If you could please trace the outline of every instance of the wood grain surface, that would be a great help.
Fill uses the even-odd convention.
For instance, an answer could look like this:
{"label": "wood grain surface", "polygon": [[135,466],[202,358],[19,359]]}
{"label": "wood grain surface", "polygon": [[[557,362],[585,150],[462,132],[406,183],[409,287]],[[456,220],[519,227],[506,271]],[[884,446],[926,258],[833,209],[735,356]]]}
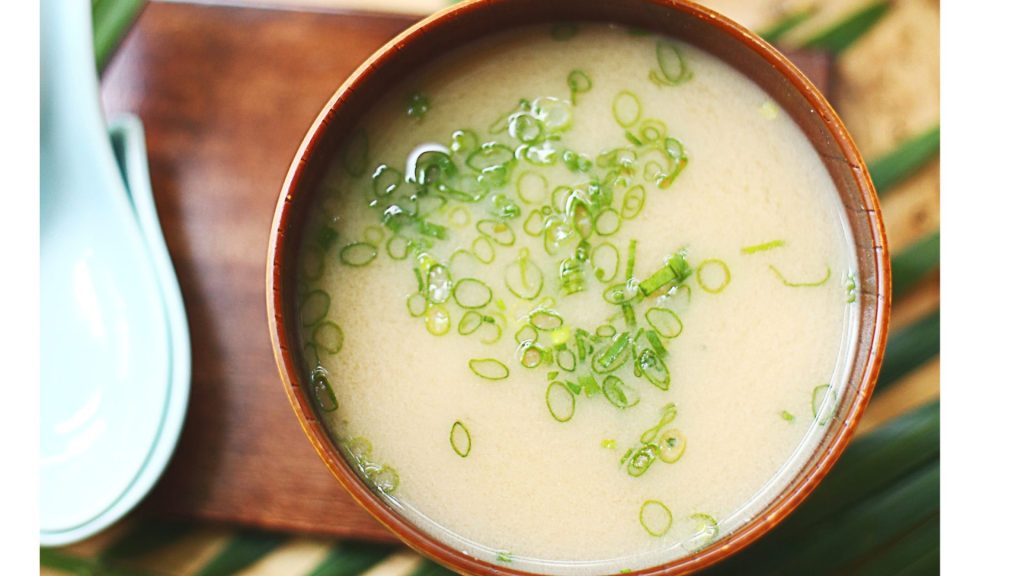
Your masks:
{"label": "wood grain surface", "polygon": [[[193,353],[192,391],[183,434],[167,472],[142,507],[145,514],[238,523],[266,528],[378,540],[390,540],[392,536],[356,505],[325,468],[304,436],[288,404],[274,364],[266,318],[264,284],[266,251],[273,212],[284,175],[306,130],[335,88],[374,50],[414,21],[408,17],[312,13],[177,4],[151,3],[102,79],[102,96],[106,113],[133,112],[144,122],[155,201],[183,293],[189,319]],[[828,61],[824,56],[801,54],[792,57],[819,86],[828,86]]]}

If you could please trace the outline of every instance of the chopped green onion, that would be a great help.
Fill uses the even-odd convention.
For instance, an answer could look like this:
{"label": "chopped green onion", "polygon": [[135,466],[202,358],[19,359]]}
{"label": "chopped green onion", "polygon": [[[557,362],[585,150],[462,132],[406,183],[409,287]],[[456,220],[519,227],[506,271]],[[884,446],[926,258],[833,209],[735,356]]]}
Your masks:
{"label": "chopped green onion", "polygon": [[596,215],[594,223],[594,228],[598,235],[607,236],[613,234],[618,231],[621,226],[621,219],[619,214],[614,208],[605,208]]}
{"label": "chopped green onion", "polygon": [[851,303],[855,302],[857,297],[857,283],[855,274],[852,272],[848,274],[846,286],[847,298],[846,302]]}
{"label": "chopped green onion", "polygon": [[507,551],[500,551],[496,553],[496,561],[504,563],[512,563],[513,559],[511,553]]}
{"label": "chopped green onion", "polygon": [[521,365],[526,368],[531,369],[536,368],[543,364],[550,364],[552,355],[550,351],[542,346],[532,341],[526,341],[521,343],[517,350]]}
{"label": "chopped green onion", "polygon": [[635,363],[637,370],[653,385],[663,390],[668,390],[671,383],[671,376],[666,365],[659,354],[650,348],[646,348],[637,355]]}
{"label": "chopped green onion", "polygon": [[827,266],[825,275],[821,280],[805,282],[792,282],[786,279],[780,271],[774,265],[769,265],[769,267],[780,281],[785,285],[789,287],[819,287],[824,285],[831,277],[831,268]]}
{"label": "chopped green onion", "polygon": [[494,220],[485,219],[477,222],[476,229],[485,237],[502,246],[512,246],[515,242],[515,234],[511,227],[506,223]]}
{"label": "chopped green onion", "polygon": [[661,336],[665,338],[674,338],[680,335],[683,330],[683,324],[676,313],[670,309],[658,307],[651,307],[645,313],[645,317],[649,325]]}
{"label": "chopped green onion", "polygon": [[683,250],[669,257],[667,262],[663,267],[639,284],[639,289],[642,294],[647,296],[671,284],[676,285],[682,284],[692,273],[692,272]]}
{"label": "chopped green onion", "polygon": [[617,275],[620,259],[618,250],[611,244],[606,241],[594,247],[591,253],[590,261],[594,270],[594,274],[598,281],[606,283],[614,280]]}
{"label": "chopped green onion", "polygon": [[681,50],[675,44],[659,40],[656,44],[656,54],[659,67],[659,71],[650,70],[649,78],[657,85],[676,86],[692,78],[692,74],[685,61]]}
{"label": "chopped green onion", "polygon": [[391,466],[384,466],[380,467],[367,467],[366,474],[367,480],[378,490],[386,494],[390,494],[397,490],[400,483],[400,479],[398,473]]}
{"label": "chopped green onion", "polygon": [[614,375],[608,375],[604,380],[602,388],[604,395],[611,404],[620,409],[625,409],[634,406],[639,402],[640,398],[633,388],[625,383],[618,377]]}
{"label": "chopped green onion", "polygon": [[462,307],[468,309],[477,309],[482,308],[488,304],[492,298],[492,290],[483,282],[474,278],[464,278],[457,281],[454,287],[453,296],[457,304]]}
{"label": "chopped green onion", "polygon": [[621,127],[627,128],[635,124],[640,120],[642,113],[642,107],[638,96],[634,93],[630,91],[623,91],[618,93],[613,101],[612,110],[614,118]]}
{"label": "chopped green onion", "polygon": [[674,421],[677,415],[677,409],[674,403],[669,403],[664,406],[661,411],[661,415],[658,424],[644,432],[639,440],[643,443],[651,443],[657,436],[661,429]]}
{"label": "chopped green onion", "polygon": [[532,210],[523,224],[523,232],[530,236],[537,237],[544,233],[544,220],[540,210]]}
{"label": "chopped green onion", "polygon": [[464,129],[453,131],[452,135],[450,149],[453,154],[462,153],[467,153],[476,149],[479,145],[479,138],[474,130]]}
{"label": "chopped green onion", "polygon": [[557,349],[555,355],[557,365],[564,371],[571,372],[575,371],[577,363],[575,354],[569,349],[563,346]]}
{"label": "chopped green onion", "polygon": [[427,330],[433,335],[437,336],[441,336],[447,333],[450,329],[451,320],[448,311],[443,305],[437,304],[430,306],[426,311],[424,319]]}
{"label": "chopped green onion", "polygon": [[327,315],[331,302],[330,296],[324,290],[315,290],[310,292],[303,297],[303,301],[300,307],[300,318],[303,326],[312,326],[316,324]]}
{"label": "chopped green onion", "polygon": [[577,69],[573,69],[568,76],[567,81],[571,94],[571,101],[575,106],[577,95],[583,93],[590,91],[592,87],[592,81],[586,73]]}
{"label": "chopped green onion", "polygon": [[611,450],[615,450],[617,444],[614,439],[606,439],[601,441],[601,447],[607,449]]}
{"label": "chopped green onion", "polygon": [[622,219],[629,220],[637,217],[643,209],[645,203],[646,193],[645,189],[643,185],[635,185],[626,192],[623,197],[620,213]]}
{"label": "chopped green onion", "polygon": [[464,313],[457,328],[460,335],[469,335],[476,331],[484,322],[484,316],[478,312],[473,310],[469,310]]}
{"label": "chopped green onion", "polygon": [[645,443],[639,448],[633,451],[627,462],[627,473],[631,476],[638,477],[647,472],[647,471],[657,458],[658,449],[657,445],[650,443]]}
{"label": "chopped green onion", "polygon": [[316,326],[312,335],[312,341],[319,350],[323,350],[329,354],[335,354],[341,350],[344,340],[344,334],[338,325],[330,321],[323,321]]}
{"label": "chopped green onion", "polygon": [[543,309],[539,309],[531,312],[529,316],[529,321],[537,330],[544,331],[552,331],[562,326],[564,321],[560,315],[553,311]]}
{"label": "chopped green onion", "polygon": [[406,303],[407,309],[412,317],[419,317],[425,314],[428,306],[428,303],[425,297],[419,293],[413,293],[408,296]]}
{"label": "chopped green onion", "polygon": [[741,248],[741,253],[747,255],[782,247],[786,245],[784,240],[774,240],[759,244],[748,246]]}
{"label": "chopped green onion", "polygon": [[474,255],[483,263],[488,264],[494,261],[496,255],[494,247],[490,239],[486,236],[479,236],[472,243],[471,248]]}
{"label": "chopped green onion", "polygon": [[546,178],[542,175],[536,172],[530,171],[524,171],[518,178],[516,184],[517,194],[524,203],[531,204],[541,204],[546,200],[548,183]]}
{"label": "chopped green onion", "polygon": [[837,408],[838,402],[836,394],[827,383],[813,388],[811,402],[812,414],[819,425],[824,426],[833,416]]}
{"label": "chopped green onion", "polygon": [[372,444],[368,439],[360,436],[349,439],[344,442],[344,448],[354,462],[360,465],[366,464],[372,456],[373,449]]}
{"label": "chopped green onion", "polygon": [[668,353],[666,348],[665,348],[656,332],[652,330],[641,330],[650,344],[655,353],[662,358],[666,357]]}
{"label": "chopped green onion", "polygon": [[539,337],[538,331],[531,324],[525,324],[515,333],[515,338],[518,343],[521,343],[529,341],[531,342],[536,341]]}
{"label": "chopped green onion", "polygon": [[501,362],[492,358],[478,358],[469,360],[469,369],[482,378],[490,380],[502,380],[509,376],[509,368]]}
{"label": "chopped green onion", "polygon": [[559,275],[561,283],[562,292],[567,295],[575,294],[582,291],[585,286],[585,280],[583,262],[579,259],[572,257],[562,260],[559,267]]}
{"label": "chopped green onion", "polygon": [[460,457],[465,458],[469,455],[472,445],[472,440],[468,428],[460,421],[455,421],[452,426],[450,432],[450,444],[454,452]]}
{"label": "chopped green onion", "polygon": [[471,219],[471,215],[468,209],[463,206],[457,206],[451,210],[448,215],[448,223],[457,228],[462,228],[468,225]]}
{"label": "chopped green onion", "polygon": [[719,530],[717,520],[708,514],[700,513],[694,513],[689,518],[697,522],[697,527],[686,543],[688,550],[695,551],[704,548],[709,544],[718,536]]}
{"label": "chopped green onion", "polygon": [[795,420],[795,416],[791,413],[783,409],[780,413],[780,417],[784,420],[788,422],[791,422]]}
{"label": "chopped green onion", "polygon": [[357,242],[351,243],[342,248],[340,252],[340,259],[342,263],[349,266],[358,267],[365,266],[374,260],[377,255],[377,248],[371,244],[364,242]]}
{"label": "chopped green onion", "polygon": [[599,337],[607,339],[615,336],[617,332],[614,326],[609,324],[605,324],[600,326],[595,330],[595,334]]}
{"label": "chopped green onion", "polygon": [[628,333],[623,332],[618,334],[609,346],[600,354],[594,357],[593,365],[595,372],[602,373],[612,372],[623,364],[629,355],[625,353],[631,343],[631,338]]}
{"label": "chopped green onion", "polygon": [[[731,280],[731,274],[727,265],[724,261],[717,259],[708,259],[701,262],[696,271],[696,277],[698,285],[705,291],[709,293],[716,294],[720,293],[727,287]],[[710,266],[717,267],[720,271],[720,279],[717,285],[710,285],[704,281],[704,270]]]}
{"label": "chopped green onion", "polygon": [[378,247],[385,237],[384,230],[379,226],[369,226],[364,231],[363,237],[366,242]]}
{"label": "chopped green onion", "polygon": [[543,287],[543,274],[540,268],[528,257],[528,253],[524,249],[516,260],[508,265],[505,269],[504,278],[506,286],[514,295],[523,300],[533,300],[539,295]]}
{"label": "chopped green onion", "polygon": [[403,176],[399,171],[385,164],[381,164],[374,172],[372,177],[373,189],[375,195],[379,198],[383,198],[391,195],[401,184],[403,180]]}
{"label": "chopped green onion", "polygon": [[406,238],[396,235],[388,240],[386,247],[388,255],[393,259],[398,260],[403,260],[410,254],[412,243]]}
{"label": "chopped green onion", "polygon": [[587,397],[592,397],[602,392],[602,388],[592,374],[586,373],[579,377],[579,382]]}
{"label": "chopped green onion", "polygon": [[665,431],[661,434],[658,444],[658,456],[661,461],[668,463],[675,463],[681,458],[685,451],[687,443],[686,437],[682,434],[680,430],[674,428]]}
{"label": "chopped green onion", "polygon": [[546,402],[549,412],[555,420],[562,423],[567,422],[573,417],[575,410],[575,396],[563,382],[555,381],[549,384],[545,396]]}
{"label": "chopped green onion", "polygon": [[328,377],[327,371],[321,367],[318,367],[312,371],[312,391],[318,405],[323,412],[331,412],[337,409],[338,405],[336,397]]}
{"label": "chopped green onion", "polygon": [[673,517],[670,509],[663,502],[656,500],[647,500],[642,504],[639,515],[640,523],[647,533],[654,537],[661,537],[668,533],[673,523]]}
{"label": "chopped green onion", "polygon": [[430,102],[427,96],[418,91],[409,96],[406,105],[406,114],[420,122],[428,111],[430,107]]}

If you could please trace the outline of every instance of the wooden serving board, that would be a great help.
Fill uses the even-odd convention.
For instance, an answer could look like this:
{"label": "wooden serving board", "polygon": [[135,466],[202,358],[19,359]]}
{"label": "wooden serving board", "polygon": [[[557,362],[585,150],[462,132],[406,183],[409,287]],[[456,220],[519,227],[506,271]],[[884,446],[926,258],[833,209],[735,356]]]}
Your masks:
{"label": "wooden serving board", "polygon": [[[184,431],[168,470],[141,509],[147,514],[238,523],[266,528],[378,540],[393,538],[351,500],[321,462],[298,425],[279,381],[270,343],[265,304],[265,261],[271,222],[283,178],[305,132],[335,88],[374,50],[415,21],[407,17],[347,13],[321,13],[150,3],[107,70],[101,89],[106,113],[133,112],[144,121],[155,203],[182,289],[189,319],[193,358],[192,389]],[[828,60],[821,55],[792,56],[819,86],[827,86]]]}

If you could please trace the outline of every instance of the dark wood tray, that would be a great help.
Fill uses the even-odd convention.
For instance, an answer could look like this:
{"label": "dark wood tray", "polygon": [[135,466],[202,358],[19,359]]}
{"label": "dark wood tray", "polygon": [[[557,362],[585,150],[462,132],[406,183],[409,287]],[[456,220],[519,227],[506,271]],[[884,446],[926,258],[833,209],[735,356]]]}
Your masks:
{"label": "dark wood tray", "polygon": [[[156,205],[182,289],[189,318],[193,352],[192,390],[184,431],[168,470],[142,507],[145,514],[230,522],[267,528],[379,540],[393,537],[353,502],[327,470],[305,438],[282,390],[271,350],[265,303],[265,261],[271,221],[281,184],[296,149],[312,121],[338,85],[374,50],[415,21],[408,17],[347,13],[321,13],[150,3],[108,69],[101,88],[107,113],[134,112],[144,121]],[[820,55],[796,54],[791,57],[820,86],[827,86],[828,60]]]}

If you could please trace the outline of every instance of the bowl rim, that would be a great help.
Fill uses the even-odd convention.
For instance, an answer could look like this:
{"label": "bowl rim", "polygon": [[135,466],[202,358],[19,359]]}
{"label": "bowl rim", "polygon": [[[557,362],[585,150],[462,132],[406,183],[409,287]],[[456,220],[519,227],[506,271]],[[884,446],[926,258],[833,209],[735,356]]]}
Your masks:
{"label": "bowl rim", "polygon": [[[870,328],[872,335],[864,361],[864,371],[851,404],[823,451],[803,465],[811,468],[802,478],[798,477],[754,517],[723,538],[694,553],[632,572],[637,575],[690,573],[719,562],[751,544],[787,517],[819,484],[847,446],[871,396],[880,369],[889,327],[891,284],[888,246],[878,198],[863,158],[836,112],[810,80],[773,46],[729,18],[689,0],[635,0],[642,3],[678,10],[719,29],[773,67],[813,107],[852,171],[853,180],[867,209],[863,210],[872,237],[876,291],[869,292],[877,301],[873,323],[860,326],[859,338]],[[525,572],[463,553],[435,538],[375,495],[341,455],[301,389],[303,385],[289,347],[289,334],[285,319],[289,306],[283,299],[282,259],[286,257],[286,231],[293,227],[293,202],[311,154],[326,137],[331,118],[346,101],[346,96],[383,60],[437,24],[481,7],[509,3],[514,0],[467,0],[436,12],[412,25],[379,48],[346,78],[324,105],[299,146],[282,185],[272,224],[268,249],[266,279],[268,324],[276,363],[285,392],[305,434],[322,461],[357,503],[404,543],[425,556],[460,573],[533,576],[534,572]]]}

